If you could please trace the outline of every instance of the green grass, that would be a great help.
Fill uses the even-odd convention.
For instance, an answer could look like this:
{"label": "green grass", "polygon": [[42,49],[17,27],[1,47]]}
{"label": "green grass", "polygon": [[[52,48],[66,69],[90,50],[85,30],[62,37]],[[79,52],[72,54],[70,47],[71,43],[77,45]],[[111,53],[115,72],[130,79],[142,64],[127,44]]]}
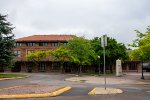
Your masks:
{"label": "green grass", "polygon": [[15,78],[22,77],[26,77],[26,75],[20,74],[0,74],[0,78]]}

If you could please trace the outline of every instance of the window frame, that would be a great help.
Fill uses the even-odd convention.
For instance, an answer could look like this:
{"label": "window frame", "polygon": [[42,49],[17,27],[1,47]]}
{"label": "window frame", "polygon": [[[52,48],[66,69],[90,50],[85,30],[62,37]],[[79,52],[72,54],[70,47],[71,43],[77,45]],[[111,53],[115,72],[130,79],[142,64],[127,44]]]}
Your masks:
{"label": "window frame", "polygon": [[39,46],[48,46],[48,42],[39,42]]}
{"label": "window frame", "polygon": [[25,43],[27,44],[25,45],[30,47],[31,46],[35,46],[36,43],[32,42],[27,42],[29,43]]}
{"label": "window frame", "polygon": [[38,68],[39,72],[45,72],[46,70],[46,63],[45,62],[41,62],[40,64],[39,62],[39,70]]}
{"label": "window frame", "polygon": [[15,50],[14,52],[16,55],[16,57],[21,57],[21,51],[19,50]]}
{"label": "window frame", "polygon": [[60,44],[59,42],[51,42],[51,46],[53,47],[57,47],[61,45]]}

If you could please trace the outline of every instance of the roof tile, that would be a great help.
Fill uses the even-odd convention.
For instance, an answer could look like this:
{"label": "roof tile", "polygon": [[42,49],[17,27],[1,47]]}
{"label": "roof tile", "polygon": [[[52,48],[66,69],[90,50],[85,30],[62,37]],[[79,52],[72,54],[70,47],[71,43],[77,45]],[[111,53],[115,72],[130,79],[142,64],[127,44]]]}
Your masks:
{"label": "roof tile", "polygon": [[73,37],[73,35],[34,35],[26,37],[16,39],[16,41],[67,41],[72,39]]}

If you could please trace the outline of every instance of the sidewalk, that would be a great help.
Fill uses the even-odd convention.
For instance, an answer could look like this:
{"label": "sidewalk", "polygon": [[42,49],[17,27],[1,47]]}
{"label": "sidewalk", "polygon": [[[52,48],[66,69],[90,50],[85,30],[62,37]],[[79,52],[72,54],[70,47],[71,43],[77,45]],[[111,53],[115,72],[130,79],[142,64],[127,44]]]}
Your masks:
{"label": "sidewalk", "polygon": [[[141,73],[124,73],[124,75],[120,77],[112,76],[106,76],[107,84],[111,85],[112,84],[132,84],[136,83],[135,84],[139,82],[144,82],[148,82],[149,85],[150,81],[150,80],[146,79],[148,80],[141,80]],[[78,82],[92,83],[97,84],[104,84],[104,77],[102,76],[82,76],[80,77],[81,76],[77,77],[66,78],[65,81]],[[146,73],[145,76],[147,78],[149,77],[150,79],[150,74],[148,73]],[[142,83],[144,84],[146,83]]]}

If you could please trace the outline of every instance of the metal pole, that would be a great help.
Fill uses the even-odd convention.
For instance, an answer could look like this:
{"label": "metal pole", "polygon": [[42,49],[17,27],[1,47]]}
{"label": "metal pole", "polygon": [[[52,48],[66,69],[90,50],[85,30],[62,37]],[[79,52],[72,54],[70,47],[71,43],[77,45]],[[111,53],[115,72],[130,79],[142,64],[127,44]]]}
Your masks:
{"label": "metal pole", "polygon": [[142,61],[142,74],[141,79],[144,79],[143,70],[143,59]]}
{"label": "metal pole", "polygon": [[105,47],[103,48],[104,52],[103,50],[104,54],[104,75],[105,87],[105,91],[106,89],[106,74],[105,61]]}
{"label": "metal pole", "polygon": [[99,77],[100,75],[100,56],[99,58]]}

